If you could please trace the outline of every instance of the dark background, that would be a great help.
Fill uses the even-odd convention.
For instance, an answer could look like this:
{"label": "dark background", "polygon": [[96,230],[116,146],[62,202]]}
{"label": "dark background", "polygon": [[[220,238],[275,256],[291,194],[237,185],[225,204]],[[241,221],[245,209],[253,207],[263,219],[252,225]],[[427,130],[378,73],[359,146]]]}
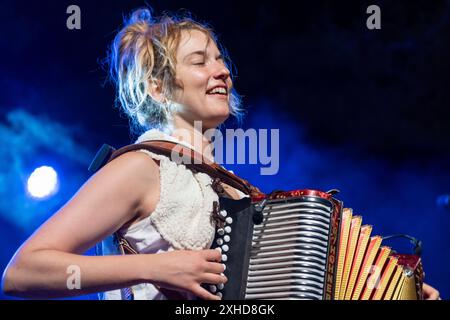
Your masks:
{"label": "dark background", "polygon": [[[427,281],[440,290],[444,298],[450,296],[450,276],[447,272],[450,212],[436,207],[436,197],[450,193],[450,116],[449,105],[450,1],[300,1],[295,5],[280,1],[237,2],[183,1],[148,1],[155,13],[189,11],[199,20],[211,24],[229,53],[237,71],[235,86],[243,98],[247,114],[242,128],[280,128],[280,170],[276,176],[260,176],[258,165],[232,165],[228,167],[268,192],[274,189],[316,188],[324,190],[335,188],[341,189],[340,198],[380,234],[407,233],[420,238],[424,244],[423,258]],[[131,142],[136,138],[129,133],[127,120],[114,106],[114,88],[107,80],[103,63],[107,48],[126,15],[133,9],[145,5],[145,1],[57,1],[19,2],[6,0],[0,3],[0,143],[0,234],[3,244],[0,254],[0,270],[4,268],[19,245],[44,221],[68,200],[89,176],[86,169],[99,146],[106,142],[117,147]],[[42,201],[32,200],[25,195],[24,184],[34,166],[51,163],[60,173],[60,191],[55,197]],[[368,30],[366,8],[372,4],[381,6],[382,30]],[[68,30],[66,9],[71,3],[81,7],[81,30]],[[407,252],[411,248],[400,241],[397,245]],[[235,129],[234,121],[228,121],[227,126]]]}

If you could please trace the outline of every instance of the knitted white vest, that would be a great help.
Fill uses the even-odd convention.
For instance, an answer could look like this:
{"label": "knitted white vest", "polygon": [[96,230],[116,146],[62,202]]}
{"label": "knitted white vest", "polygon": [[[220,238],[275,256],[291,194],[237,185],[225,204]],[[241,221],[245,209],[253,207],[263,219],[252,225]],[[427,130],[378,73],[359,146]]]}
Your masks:
{"label": "knitted white vest", "polygon": [[[215,226],[211,218],[213,207],[213,202],[218,200],[218,196],[212,188],[212,178],[204,173],[194,173],[184,165],[173,162],[168,157],[152,153],[146,150],[138,150],[147,154],[160,162],[160,199],[154,211],[150,215],[150,220],[160,234],[162,238],[168,242],[176,249],[186,249],[195,250],[206,249],[210,247],[214,238]],[[179,141],[172,137],[160,131],[154,129],[146,132],[137,139],[136,143],[148,140],[166,140],[176,142],[193,149],[189,144]]]}

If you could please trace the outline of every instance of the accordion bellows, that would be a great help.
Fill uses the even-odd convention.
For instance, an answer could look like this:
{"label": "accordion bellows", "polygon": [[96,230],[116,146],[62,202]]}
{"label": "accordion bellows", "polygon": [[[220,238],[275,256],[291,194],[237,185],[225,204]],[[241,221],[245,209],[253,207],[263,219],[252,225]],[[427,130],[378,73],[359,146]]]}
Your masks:
{"label": "accordion bellows", "polygon": [[281,299],[344,300],[402,300],[421,299],[422,295],[423,272],[420,257],[413,255],[403,255],[394,253],[392,249],[382,244],[382,237],[372,234],[372,226],[363,225],[362,216],[354,215],[351,209],[343,208],[343,204],[328,193],[312,190],[297,190],[286,192],[278,192],[264,198],[235,200],[221,198],[221,215],[223,222],[217,229],[215,241],[212,248],[220,247],[222,251],[222,261],[226,266],[225,274],[229,279],[226,285],[210,286],[210,291],[220,295],[224,299]]}

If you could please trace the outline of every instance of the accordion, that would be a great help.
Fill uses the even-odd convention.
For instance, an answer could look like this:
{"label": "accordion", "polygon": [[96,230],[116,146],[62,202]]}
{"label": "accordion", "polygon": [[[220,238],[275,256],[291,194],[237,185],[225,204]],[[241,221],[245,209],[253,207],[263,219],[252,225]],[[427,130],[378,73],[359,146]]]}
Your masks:
{"label": "accordion", "polygon": [[420,256],[395,253],[390,247],[382,245],[383,237],[371,235],[372,227],[368,225],[362,225],[362,217],[353,215],[352,210],[343,207],[343,203],[334,197],[334,192],[323,192],[314,190],[276,191],[268,195],[238,200],[220,198],[219,222],[212,248],[222,250],[222,261],[226,268],[224,272],[228,279],[226,284],[208,286],[209,290],[227,300],[247,299],[358,300],[413,300],[422,298],[423,271]]}

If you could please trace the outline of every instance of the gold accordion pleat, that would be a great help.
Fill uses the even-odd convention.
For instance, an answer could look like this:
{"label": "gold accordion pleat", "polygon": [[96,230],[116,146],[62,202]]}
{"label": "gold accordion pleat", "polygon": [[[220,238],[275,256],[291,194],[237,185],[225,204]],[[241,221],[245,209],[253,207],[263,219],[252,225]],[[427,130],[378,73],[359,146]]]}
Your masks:
{"label": "gold accordion pleat", "polygon": [[354,216],[351,209],[345,208],[342,212],[339,239],[337,243],[338,252],[337,257],[333,299],[338,300],[415,300],[421,298],[421,290],[423,274],[420,259],[412,260],[416,264],[407,263],[386,246],[382,246],[382,238],[378,236],[370,236],[373,227],[366,225],[361,226],[362,222],[361,216]]}

